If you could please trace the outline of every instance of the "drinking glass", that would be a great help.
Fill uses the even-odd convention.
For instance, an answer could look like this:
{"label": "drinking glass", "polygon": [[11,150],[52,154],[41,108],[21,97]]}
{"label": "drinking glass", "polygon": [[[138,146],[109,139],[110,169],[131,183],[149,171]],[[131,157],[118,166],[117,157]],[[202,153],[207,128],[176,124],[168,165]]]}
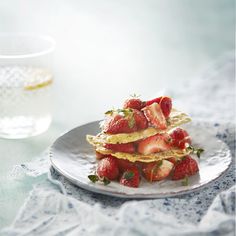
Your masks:
{"label": "drinking glass", "polygon": [[55,42],[51,37],[41,35],[17,33],[9,33],[5,34],[0,34],[0,137],[15,139],[20,138],[24,138],[37,135],[47,130],[50,125],[52,118],[52,98],[51,100],[53,79],[52,70],[52,58],[55,47]]}

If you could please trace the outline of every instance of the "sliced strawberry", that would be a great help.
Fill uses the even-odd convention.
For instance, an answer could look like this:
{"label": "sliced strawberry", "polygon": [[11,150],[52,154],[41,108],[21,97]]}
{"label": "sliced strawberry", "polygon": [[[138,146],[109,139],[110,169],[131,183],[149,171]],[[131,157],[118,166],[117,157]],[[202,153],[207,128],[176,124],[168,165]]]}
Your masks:
{"label": "sliced strawberry", "polygon": [[172,177],[172,180],[177,180],[182,179],[186,177],[191,176],[197,173],[199,170],[197,162],[189,156],[186,156],[186,157],[182,159],[183,160],[178,163],[177,163],[174,169]]}
{"label": "sliced strawberry", "polygon": [[105,148],[118,152],[133,153],[135,152],[135,148],[134,143],[117,144],[109,144],[107,143],[103,145]]}
{"label": "sliced strawberry", "polygon": [[169,176],[170,173],[173,168],[174,164],[166,160],[161,160],[157,162],[152,162],[144,165],[142,170],[143,172],[144,177],[149,181],[159,181],[164,179]]}
{"label": "sliced strawberry", "polygon": [[146,118],[143,113],[143,112],[133,109],[133,111],[135,122],[137,129],[138,130],[144,129],[148,128],[148,122]]}
{"label": "sliced strawberry", "polygon": [[140,176],[139,171],[137,167],[133,167],[131,168],[126,170],[122,175],[120,180],[120,184],[130,187],[132,187],[137,188],[139,186],[140,180]]}
{"label": "sliced strawberry", "polygon": [[158,103],[159,104],[162,98],[163,97],[159,97],[148,101],[146,101],[146,106],[152,105],[154,103]]}
{"label": "sliced strawberry", "polygon": [[132,98],[125,100],[125,101],[123,105],[123,108],[130,108],[140,110],[145,106],[145,102],[144,102],[137,98]]}
{"label": "sliced strawberry", "polygon": [[121,173],[122,173],[128,169],[129,169],[136,166],[136,164],[127,160],[121,159],[117,159],[119,169]]}
{"label": "sliced strawberry", "polygon": [[142,140],[138,143],[138,152],[142,154],[147,155],[149,154],[158,152],[163,151],[169,150],[171,147],[168,142],[168,136],[166,135],[157,134],[155,135]]}
{"label": "sliced strawberry", "polygon": [[152,125],[157,128],[163,130],[167,128],[167,123],[164,115],[161,109],[159,104],[157,103],[153,103],[152,105],[144,107],[142,110],[147,119],[151,124]]}
{"label": "sliced strawberry", "polygon": [[166,119],[167,118],[168,118],[171,112],[172,106],[172,102],[171,98],[164,96],[162,96],[160,101],[159,104]]}
{"label": "sliced strawberry", "polygon": [[167,159],[167,160],[175,165],[179,162],[179,159],[175,157],[171,157]]}
{"label": "sliced strawberry", "polygon": [[109,118],[105,120],[103,128],[103,132],[111,134],[124,133],[129,133],[133,132],[137,130],[137,128],[135,124],[135,121],[131,122],[130,121],[128,118],[118,114],[117,115],[109,117]]}
{"label": "sliced strawberry", "polygon": [[171,112],[172,106],[172,102],[171,98],[166,96],[161,96],[163,97],[159,97],[152,100],[146,101],[146,106],[152,105],[154,103],[158,103],[160,106],[165,117],[166,118],[168,118]]}
{"label": "sliced strawberry", "polygon": [[184,129],[180,128],[177,128],[173,130],[170,134],[172,141],[173,146],[175,146],[179,148],[184,149],[189,145],[187,144],[191,144],[191,139],[188,133]]}
{"label": "sliced strawberry", "polygon": [[105,177],[110,180],[114,180],[118,178],[119,174],[118,164],[116,159],[111,156],[104,158],[98,162],[97,170],[97,174],[100,178]]}

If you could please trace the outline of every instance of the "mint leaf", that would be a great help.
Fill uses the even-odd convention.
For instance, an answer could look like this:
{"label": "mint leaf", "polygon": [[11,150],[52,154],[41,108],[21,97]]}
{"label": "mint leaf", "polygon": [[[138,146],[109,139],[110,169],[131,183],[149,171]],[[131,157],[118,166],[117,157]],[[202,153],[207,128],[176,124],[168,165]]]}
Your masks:
{"label": "mint leaf", "polygon": [[94,183],[98,181],[99,179],[100,178],[96,175],[88,175],[89,180]]}
{"label": "mint leaf", "polygon": [[111,181],[107,178],[105,176],[102,180],[102,181],[104,184],[105,185],[111,184],[110,183]]}
{"label": "mint leaf", "polygon": [[195,148],[192,146],[190,146],[186,148],[186,150],[192,152],[190,153],[196,154],[199,159],[201,155],[204,151],[204,149],[200,148]]}
{"label": "mint leaf", "polygon": [[182,181],[182,185],[184,186],[188,186],[189,184],[189,180],[187,176],[185,176],[185,177]]}
{"label": "mint leaf", "polygon": [[105,112],[105,115],[112,115],[114,111],[115,110],[109,110]]}
{"label": "mint leaf", "polygon": [[134,172],[132,171],[127,171],[125,172],[123,177],[127,180],[129,180],[133,178],[134,176]]}
{"label": "mint leaf", "polygon": [[201,155],[204,151],[204,149],[200,148],[196,150],[197,157],[200,158]]}
{"label": "mint leaf", "polygon": [[142,95],[138,95],[135,93],[133,94],[131,94],[130,97],[137,98],[138,98]]}

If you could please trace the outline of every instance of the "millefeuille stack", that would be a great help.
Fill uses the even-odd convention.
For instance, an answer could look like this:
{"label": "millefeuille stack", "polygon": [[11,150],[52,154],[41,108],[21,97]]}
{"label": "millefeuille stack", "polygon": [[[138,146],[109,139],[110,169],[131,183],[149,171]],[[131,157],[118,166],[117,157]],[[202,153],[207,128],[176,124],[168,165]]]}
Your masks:
{"label": "millefeuille stack", "polygon": [[91,135],[87,135],[86,138],[89,143],[94,146],[96,152],[105,155],[110,155],[115,157],[119,159],[129,160],[131,162],[145,162],[145,163],[157,161],[173,157],[180,158],[185,156],[191,153],[191,149],[181,149],[174,147],[166,151],[157,152],[146,155],[141,154],[136,152],[137,153],[131,153],[117,152],[113,150],[110,150],[104,147],[104,144],[108,143],[111,144],[120,144],[133,142],[137,142],[139,141],[157,134],[161,134],[168,133],[175,128],[183,124],[187,123],[191,121],[190,117],[186,114],[182,112],[175,109],[172,109],[170,114],[167,120],[167,127],[165,130],[161,130],[154,127],[149,127],[145,129],[130,133],[109,134],[102,132],[95,136]]}

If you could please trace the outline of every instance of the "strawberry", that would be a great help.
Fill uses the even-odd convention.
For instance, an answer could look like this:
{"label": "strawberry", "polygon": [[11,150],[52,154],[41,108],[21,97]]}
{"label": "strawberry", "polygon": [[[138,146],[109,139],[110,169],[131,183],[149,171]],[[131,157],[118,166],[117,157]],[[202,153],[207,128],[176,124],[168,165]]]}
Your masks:
{"label": "strawberry", "polygon": [[179,162],[179,159],[175,157],[171,157],[167,159],[167,160],[175,165]]}
{"label": "strawberry", "polygon": [[122,174],[120,181],[120,184],[130,187],[138,188],[137,187],[139,186],[140,180],[140,176],[139,171],[137,167],[133,167],[128,169]]}
{"label": "strawberry", "polygon": [[109,156],[104,158],[98,162],[97,171],[96,169],[98,177],[100,178],[104,178],[104,177],[110,180],[114,180],[118,178],[119,174],[118,164],[116,159],[111,156]]}
{"label": "strawberry", "polygon": [[125,101],[123,105],[123,107],[124,109],[129,108],[140,110],[145,106],[145,102],[144,102],[137,98],[132,98],[125,100]]}
{"label": "strawberry", "polygon": [[175,167],[173,172],[172,179],[173,180],[177,180],[184,179],[186,177],[191,176],[197,173],[199,170],[197,162],[189,156],[186,156],[186,157],[181,160],[183,161],[178,162]]}
{"label": "strawberry", "polygon": [[155,135],[142,140],[138,143],[138,152],[142,154],[147,155],[153,153],[162,151],[169,150],[171,147],[168,142],[168,136],[166,135],[157,134]]}
{"label": "strawberry", "polygon": [[117,159],[118,165],[120,172],[122,172],[122,173],[128,169],[129,169],[135,166],[136,164],[127,160],[121,159]]}
{"label": "strawberry", "polygon": [[161,96],[163,97],[159,97],[152,100],[146,101],[146,106],[152,105],[154,103],[158,103],[160,106],[163,113],[166,119],[167,118],[168,118],[170,114],[172,107],[172,102],[171,98],[166,96]]}
{"label": "strawberry", "polygon": [[130,143],[118,144],[109,144],[107,143],[103,145],[105,148],[118,152],[133,153],[135,152],[135,148],[134,143]]}
{"label": "strawberry", "polygon": [[135,120],[135,124],[137,128],[137,130],[145,129],[148,128],[148,122],[146,118],[143,113],[144,112],[142,112],[138,110],[133,109],[134,118]]}
{"label": "strawberry", "polygon": [[129,118],[121,115],[120,114],[116,114],[116,115],[110,117],[106,120],[105,121],[103,128],[103,132],[112,134],[123,133],[129,133],[133,132],[137,130],[137,128],[135,124],[135,120],[133,118],[133,122],[132,120],[129,120]]}
{"label": "strawberry", "polygon": [[144,107],[142,110],[147,119],[151,124],[152,125],[157,128],[163,130],[167,128],[167,123],[164,115],[161,109],[159,104],[158,103],[154,103],[149,106]]}
{"label": "strawberry", "polygon": [[180,128],[177,128],[173,130],[170,134],[172,141],[172,145],[182,149],[185,149],[190,143],[191,145],[191,140],[189,134],[184,129]]}
{"label": "strawberry", "polygon": [[173,168],[174,164],[166,160],[159,160],[161,161],[153,162],[149,163],[144,165],[142,169],[144,177],[149,181],[159,181],[164,179],[169,176]]}
{"label": "strawberry", "polygon": [[146,102],[146,106],[152,105],[154,103],[158,103],[159,104],[161,100],[162,97],[160,97],[147,101]]}

